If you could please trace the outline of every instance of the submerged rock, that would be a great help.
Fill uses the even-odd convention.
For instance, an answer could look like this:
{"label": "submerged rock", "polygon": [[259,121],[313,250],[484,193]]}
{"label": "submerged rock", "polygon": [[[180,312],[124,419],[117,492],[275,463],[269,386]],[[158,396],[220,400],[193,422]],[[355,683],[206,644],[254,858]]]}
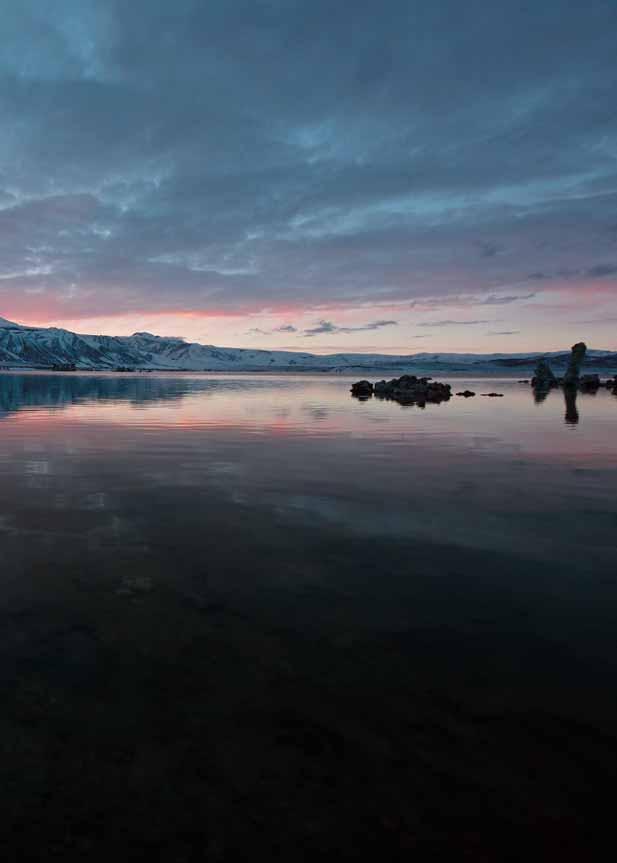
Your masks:
{"label": "submerged rock", "polygon": [[488,392],[490,393],[486,393],[480,394],[484,397],[492,397],[490,398],[499,397],[503,397],[503,394],[494,392]]}
{"label": "submerged rock", "polygon": [[477,394],[476,393],[472,391],[468,390],[463,390],[465,391],[459,392],[455,395],[460,396],[466,398],[473,397]]}

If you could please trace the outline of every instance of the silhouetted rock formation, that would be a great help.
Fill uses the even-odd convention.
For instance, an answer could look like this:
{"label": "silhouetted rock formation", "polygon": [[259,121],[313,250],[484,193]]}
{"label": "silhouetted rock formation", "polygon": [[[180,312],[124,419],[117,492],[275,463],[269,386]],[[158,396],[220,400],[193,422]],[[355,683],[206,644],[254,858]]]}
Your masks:
{"label": "silhouetted rock formation", "polygon": [[570,351],[572,351],[568,367],[563,380],[564,386],[571,387],[576,387],[578,384],[581,364],[584,360],[587,349],[585,343],[581,342],[575,344]]}
{"label": "silhouetted rock formation", "polygon": [[369,398],[373,394],[378,398],[394,400],[402,404],[417,404],[423,407],[427,402],[436,403],[449,400],[451,396],[451,385],[433,381],[426,377],[418,378],[412,375],[404,375],[399,378],[388,381],[382,380],[373,385],[367,381],[360,381],[353,384],[351,388],[352,395],[361,399]]}
{"label": "silhouetted rock formation", "polygon": [[547,391],[551,388],[557,386],[558,382],[553,373],[548,362],[545,358],[539,358],[531,383],[531,384],[534,389],[542,391]]}
{"label": "silhouetted rock formation", "polygon": [[595,374],[583,375],[579,380],[578,385],[581,391],[590,392],[596,392],[599,388],[601,384],[599,375]]}
{"label": "silhouetted rock formation", "polygon": [[503,394],[494,392],[488,392],[490,393],[485,393],[481,394],[481,396],[494,398],[495,397],[503,397]]}
{"label": "silhouetted rock formation", "polygon": [[455,395],[460,396],[466,398],[473,397],[476,395],[475,392],[468,390],[463,390],[465,391],[459,392]]}
{"label": "silhouetted rock formation", "polygon": [[361,399],[369,399],[373,393],[373,386],[368,380],[362,380],[352,384],[351,391],[352,395]]}
{"label": "silhouetted rock formation", "polygon": [[531,384],[534,389],[536,401],[542,401],[550,389],[561,385],[564,389],[578,390],[588,393],[595,393],[601,386],[605,386],[617,393],[617,376],[602,383],[598,374],[580,375],[581,366],[585,358],[587,349],[585,343],[580,342],[573,345],[567,369],[564,377],[559,379],[555,377],[546,358],[539,358]]}

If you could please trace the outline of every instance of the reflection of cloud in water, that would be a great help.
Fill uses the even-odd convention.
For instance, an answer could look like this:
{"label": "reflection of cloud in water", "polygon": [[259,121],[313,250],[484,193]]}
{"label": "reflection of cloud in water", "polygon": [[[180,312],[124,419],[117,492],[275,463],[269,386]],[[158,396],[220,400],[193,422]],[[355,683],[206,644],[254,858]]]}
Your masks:
{"label": "reflection of cloud in water", "polygon": [[[0,374],[0,417],[11,421],[11,432],[3,422],[5,445],[9,434],[17,437],[22,452],[29,452],[29,461],[44,461],[53,440],[66,456],[79,457],[86,444],[86,426],[105,429],[105,447],[148,448],[153,435],[162,434],[165,447],[195,442],[201,456],[220,462],[239,463],[248,443],[257,443],[256,464],[263,460],[264,445],[270,439],[294,441],[302,447],[313,438],[354,448],[353,440],[364,438],[374,441],[377,457],[397,448],[399,458],[408,460],[412,452],[437,452],[444,469],[452,452],[498,454],[535,461],[580,460],[612,463],[614,457],[613,430],[617,404],[614,396],[602,389],[593,400],[579,393],[577,406],[585,420],[578,425],[564,423],[564,397],[560,391],[551,392],[541,405],[534,405],[532,390],[513,381],[483,381],[479,386],[497,388],[505,393],[503,400],[453,400],[425,411],[407,411],[392,403],[371,401],[361,404],[348,398],[349,381],[331,377],[287,376],[140,375]],[[193,458],[188,458],[173,468],[185,486],[197,483]],[[216,454],[218,435],[237,441],[230,458]],[[147,476],[158,477],[165,459],[156,458],[148,465]],[[457,381],[457,386],[478,389],[478,380]],[[44,438],[35,426],[46,429]]]}
{"label": "reflection of cloud in water", "polygon": [[66,374],[0,374],[0,413],[8,414],[21,410],[39,407],[51,409],[64,409],[74,405],[95,402],[108,402],[128,404],[138,407],[158,402],[178,401],[195,394],[208,395],[224,389],[236,392],[248,389],[252,391],[261,384],[271,389],[272,381],[215,379],[204,377],[167,377],[150,374],[132,375],[82,375]]}
{"label": "reflection of cloud in water", "polygon": [[217,476],[238,476],[243,472],[243,468],[241,464],[230,462],[212,462],[207,467],[208,473]]}
{"label": "reflection of cloud in water", "polygon": [[330,412],[327,408],[319,406],[313,405],[303,405],[303,411],[313,419],[317,422],[321,422],[329,418]]}

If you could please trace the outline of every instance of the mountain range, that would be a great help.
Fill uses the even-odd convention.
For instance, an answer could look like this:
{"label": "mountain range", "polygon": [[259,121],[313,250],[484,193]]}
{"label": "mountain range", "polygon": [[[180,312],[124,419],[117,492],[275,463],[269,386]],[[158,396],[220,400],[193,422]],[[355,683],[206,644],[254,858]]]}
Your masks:
{"label": "mountain range", "polygon": [[[460,354],[454,353],[420,353],[405,355],[356,354],[317,355],[306,352],[278,351],[218,347],[188,342],[181,338],[157,336],[147,332],[137,332],[130,336],[85,335],[54,327],[45,328],[22,325],[0,318],[0,364],[6,368],[43,369],[72,366],[80,370],[106,370],[123,369],[205,371],[314,371],[346,373],[359,373],[372,370],[471,371],[483,372],[531,369],[539,356],[547,356],[556,367],[566,365],[570,350],[545,354],[531,353]],[[586,366],[599,370],[617,371],[617,352],[590,350],[587,356]]]}

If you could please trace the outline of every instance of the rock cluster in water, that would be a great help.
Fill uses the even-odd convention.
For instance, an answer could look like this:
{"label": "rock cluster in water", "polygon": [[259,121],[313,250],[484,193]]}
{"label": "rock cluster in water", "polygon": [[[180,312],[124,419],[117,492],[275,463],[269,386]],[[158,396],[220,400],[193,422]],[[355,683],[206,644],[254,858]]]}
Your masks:
{"label": "rock cluster in water", "polygon": [[366,380],[359,381],[353,384],[351,388],[352,395],[360,399],[367,399],[374,395],[378,398],[394,400],[402,404],[416,404],[423,407],[427,402],[438,403],[449,400],[452,394],[450,385],[434,381],[427,377],[417,377],[413,375],[404,375],[399,378],[388,381],[383,380],[373,384]]}
{"label": "rock cluster in water", "polygon": [[539,358],[531,384],[538,395],[546,394],[551,388],[562,387],[566,390],[579,390],[585,392],[596,392],[602,385],[617,395],[617,376],[602,382],[598,374],[592,374],[580,375],[580,369],[586,354],[586,345],[581,342],[574,345],[571,350],[571,355],[565,375],[561,378],[555,377],[546,358]]}

